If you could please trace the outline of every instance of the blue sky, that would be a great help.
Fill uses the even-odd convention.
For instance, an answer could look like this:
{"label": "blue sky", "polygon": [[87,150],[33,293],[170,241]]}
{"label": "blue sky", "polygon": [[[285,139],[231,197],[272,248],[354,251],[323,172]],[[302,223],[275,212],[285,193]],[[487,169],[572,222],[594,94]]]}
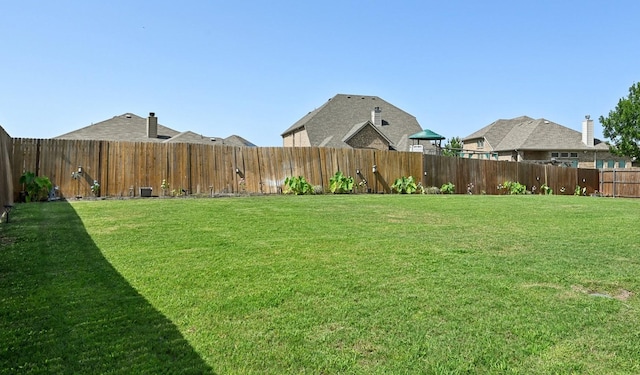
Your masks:
{"label": "blue sky", "polygon": [[39,1],[2,1],[0,9],[0,125],[13,137],[50,138],[130,111],[144,117],[154,111],[161,123],[179,131],[190,130],[207,136],[226,137],[235,133],[261,146],[282,146],[281,133],[306,113],[320,106],[335,94],[376,95],[417,117],[420,125],[448,137],[465,136],[498,119],[521,116],[542,117],[577,130],[586,114],[596,119],[596,137],[603,135],[596,117],[607,114],[640,76],[640,1],[541,0],[531,1],[271,1]]}

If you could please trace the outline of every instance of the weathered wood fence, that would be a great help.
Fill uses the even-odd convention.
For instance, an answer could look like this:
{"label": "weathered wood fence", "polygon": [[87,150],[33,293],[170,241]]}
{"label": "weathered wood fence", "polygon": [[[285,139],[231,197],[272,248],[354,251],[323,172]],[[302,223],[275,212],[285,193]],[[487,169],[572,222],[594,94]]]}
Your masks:
{"label": "weathered wood fence", "polygon": [[540,193],[541,186],[545,184],[552,189],[554,194],[573,194],[577,185],[586,189],[585,193],[590,194],[599,189],[599,175],[597,169],[581,169],[529,163],[459,158],[455,158],[444,156],[424,155],[424,174],[423,185],[428,186],[438,186],[450,182],[456,186],[456,193],[489,194],[505,194],[499,187],[507,181],[516,182],[526,185],[527,189],[536,193]]}
{"label": "weathered wood fence", "polygon": [[603,195],[615,197],[640,197],[640,168],[626,169],[605,169],[600,171],[600,191]]}
{"label": "weathered wood fence", "polygon": [[[372,193],[390,192],[390,186],[397,177],[410,175],[419,176],[422,172],[422,155],[417,153],[350,149],[261,147],[255,148],[190,144],[170,144],[15,138],[13,142],[13,181],[16,187],[20,175],[26,170],[47,176],[58,189],[60,197],[92,196],[91,186],[95,180],[100,184],[100,195],[105,196],[140,196],[140,188],[151,187],[154,195],[171,194],[172,189],[179,193],[184,190],[191,194],[212,195],[243,192],[272,194],[281,192],[284,179],[291,176],[303,176],[313,185],[320,185],[326,190],[329,186],[329,179],[339,170],[356,178],[356,182],[366,180]],[[160,188],[164,179],[171,187],[165,192]],[[78,179],[73,179],[72,174],[82,169]],[[372,172],[375,164],[377,173]]]}
{"label": "weathered wood fence", "polygon": [[[357,184],[364,180],[370,193],[389,193],[394,179],[403,176],[413,176],[425,186],[438,186],[450,182],[456,185],[456,193],[491,194],[504,194],[498,187],[506,181],[520,182],[538,194],[544,183],[557,194],[573,194],[576,186],[585,187],[587,195],[597,191],[610,196],[640,196],[640,172],[634,175],[634,180],[618,171],[614,177],[594,169],[580,169],[514,162],[456,158],[418,153],[352,149],[259,147],[255,148],[190,144],[172,144],[11,138],[2,130],[0,134],[0,166],[3,172],[0,178],[0,199],[4,205],[18,198],[20,177],[24,171],[31,171],[41,176],[47,176],[58,189],[58,196],[65,198],[92,196],[91,186],[95,180],[100,184],[100,195],[115,197],[140,196],[140,188],[151,187],[154,196],[185,191],[191,194],[210,195],[246,193],[276,194],[281,192],[284,179],[291,176],[303,176],[312,184],[328,190],[330,178],[339,170],[354,177]],[[171,187],[163,192],[161,184],[164,179]],[[71,177],[80,167],[82,171],[77,180]]]}

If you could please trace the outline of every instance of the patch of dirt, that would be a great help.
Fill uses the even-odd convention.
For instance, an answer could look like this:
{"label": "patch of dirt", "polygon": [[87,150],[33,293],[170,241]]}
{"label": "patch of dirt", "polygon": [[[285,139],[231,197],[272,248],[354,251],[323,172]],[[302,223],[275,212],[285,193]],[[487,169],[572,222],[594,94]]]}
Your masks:
{"label": "patch of dirt", "polygon": [[579,293],[586,294],[591,295],[589,296],[608,298],[616,299],[620,301],[626,301],[634,295],[634,292],[624,289],[619,289],[613,293],[606,291],[590,289],[581,285],[572,285],[572,290]]}
{"label": "patch of dirt", "polygon": [[633,296],[633,292],[623,289],[621,289],[617,294],[612,297],[621,301],[626,301]]}

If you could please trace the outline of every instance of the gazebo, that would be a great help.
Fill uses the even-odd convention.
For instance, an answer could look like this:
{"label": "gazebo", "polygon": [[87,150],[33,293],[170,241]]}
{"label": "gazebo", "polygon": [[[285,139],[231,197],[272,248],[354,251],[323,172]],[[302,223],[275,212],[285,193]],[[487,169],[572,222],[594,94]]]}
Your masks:
{"label": "gazebo", "polygon": [[420,145],[420,140],[425,140],[434,141],[434,144],[439,151],[441,148],[441,141],[447,138],[443,137],[443,136],[428,129],[426,129],[413,135],[409,136],[409,139],[414,140],[414,144]]}

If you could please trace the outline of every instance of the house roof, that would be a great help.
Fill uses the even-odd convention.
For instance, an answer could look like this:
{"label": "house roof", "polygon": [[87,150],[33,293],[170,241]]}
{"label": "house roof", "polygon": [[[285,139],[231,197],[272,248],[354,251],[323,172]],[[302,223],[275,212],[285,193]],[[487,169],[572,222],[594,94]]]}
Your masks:
{"label": "house roof", "polygon": [[376,96],[337,94],[318,108],[308,113],[282,133],[283,137],[295,131],[302,129],[306,130],[311,145],[342,148],[343,147],[351,147],[344,141],[357,125],[362,125],[367,121],[371,121],[371,111],[378,106],[381,110],[382,125],[375,128],[389,140],[395,149],[404,151],[409,149],[408,136],[422,130],[415,117],[380,98]]}
{"label": "house roof", "polygon": [[107,120],[96,123],[71,132],[54,137],[56,139],[102,140],[115,141],[145,142],[168,143],[189,143],[212,144],[255,147],[255,145],[243,138],[236,135],[232,135],[226,138],[210,137],[195,133],[191,131],[180,132],[158,123],[158,134],[157,138],[151,138],[147,137],[147,119],[131,113],[126,113]]}
{"label": "house roof", "polygon": [[158,123],[158,138],[147,138],[147,119],[131,113],[126,113],[107,120],[96,123],[71,132],[54,137],[56,139],[100,140],[128,141],[135,142],[162,142],[181,133]]}
{"label": "house roof", "polygon": [[609,150],[608,145],[595,138],[593,148],[582,143],[582,133],[543,118],[535,119],[525,116],[512,119],[500,119],[464,138],[463,142],[479,139],[484,139],[493,151],[526,150]]}

